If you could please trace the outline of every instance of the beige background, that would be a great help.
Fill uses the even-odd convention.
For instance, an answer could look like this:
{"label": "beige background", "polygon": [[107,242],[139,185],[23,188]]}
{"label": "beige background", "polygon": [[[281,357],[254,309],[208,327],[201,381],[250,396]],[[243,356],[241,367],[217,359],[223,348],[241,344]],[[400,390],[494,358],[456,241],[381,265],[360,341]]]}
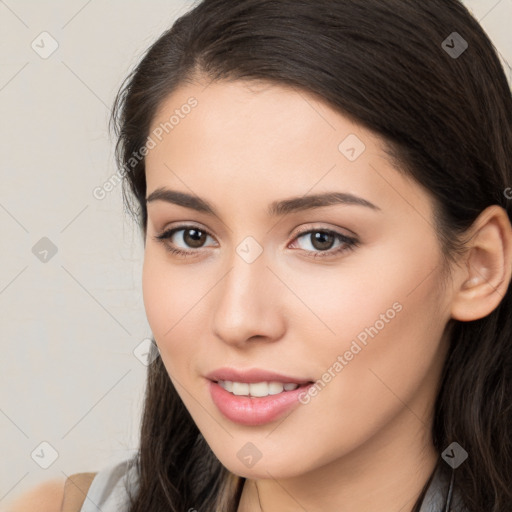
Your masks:
{"label": "beige background", "polygon": [[[145,317],[141,291],[142,241],[135,225],[123,211],[120,185],[101,200],[92,193],[114,174],[113,145],[107,130],[108,112],[120,83],[151,42],[194,2],[179,0],[126,1],[116,0],[30,1],[0,0],[0,155],[0,258],[0,438],[2,456],[0,470],[0,510],[18,495],[42,481],[82,471],[95,471],[130,456],[136,450],[146,368],[141,344],[151,333]],[[512,0],[466,0],[491,37],[504,59],[512,63]],[[41,238],[49,239],[57,251],[53,256],[49,242]]]}

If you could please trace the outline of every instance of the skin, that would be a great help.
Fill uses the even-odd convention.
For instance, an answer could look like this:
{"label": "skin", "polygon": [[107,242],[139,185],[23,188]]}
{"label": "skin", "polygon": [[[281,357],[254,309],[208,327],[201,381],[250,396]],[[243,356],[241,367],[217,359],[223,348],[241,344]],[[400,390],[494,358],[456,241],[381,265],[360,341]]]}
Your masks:
{"label": "skin", "polygon": [[[205,198],[217,210],[217,216],[158,200],[149,202],[143,273],[143,294],[147,317],[165,366],[182,400],[217,457],[230,471],[247,478],[238,511],[364,511],[394,512],[411,510],[438,457],[431,440],[432,411],[449,340],[445,329],[450,317],[468,321],[486,315],[496,307],[511,277],[511,227],[503,210],[494,206],[477,220],[467,256],[451,268],[450,279],[434,227],[432,199],[424,189],[396,169],[386,155],[382,140],[310,94],[283,86],[235,81],[187,84],[173,92],[160,107],[153,120],[151,131],[194,96],[199,102],[146,156],[147,196],[159,186]],[[220,367],[261,368],[316,381],[347,351],[358,334],[374,324],[397,302],[402,308],[307,405],[301,405],[284,418],[259,426],[242,426],[225,418],[211,400],[205,374]],[[273,218],[266,213],[270,202],[331,191],[352,193],[378,206],[378,211],[359,205],[336,204]],[[297,234],[297,230],[332,230],[358,239],[358,246],[336,255],[315,259],[310,255],[323,252],[312,244],[310,235]],[[167,229],[192,223],[209,234],[200,249],[185,243],[182,230],[165,242],[192,253],[187,257],[170,254],[154,236]],[[355,161],[349,161],[337,146],[350,134],[355,134],[367,147]],[[252,236],[264,251],[253,263],[247,263],[235,250],[247,236]],[[253,442],[263,457],[250,469],[236,455],[247,442]],[[341,242],[333,241],[332,254]]]}
{"label": "skin", "polygon": [[33,512],[37,510],[39,512],[60,512],[64,495],[65,479],[49,480],[40,484],[26,492],[21,496],[18,497],[13,501],[5,503],[5,508],[0,507],[0,512]]}

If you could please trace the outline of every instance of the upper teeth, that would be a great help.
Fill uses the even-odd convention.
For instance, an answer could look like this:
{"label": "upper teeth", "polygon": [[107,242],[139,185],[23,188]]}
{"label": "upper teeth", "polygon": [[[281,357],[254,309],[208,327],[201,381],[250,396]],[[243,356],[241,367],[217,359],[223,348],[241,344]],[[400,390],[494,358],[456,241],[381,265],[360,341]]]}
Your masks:
{"label": "upper teeth", "polygon": [[243,395],[247,396],[262,397],[269,395],[274,395],[286,391],[290,391],[298,388],[300,386],[295,383],[286,383],[271,381],[273,382],[244,383],[240,382],[226,381],[219,380],[218,384],[226,390],[238,396]]}

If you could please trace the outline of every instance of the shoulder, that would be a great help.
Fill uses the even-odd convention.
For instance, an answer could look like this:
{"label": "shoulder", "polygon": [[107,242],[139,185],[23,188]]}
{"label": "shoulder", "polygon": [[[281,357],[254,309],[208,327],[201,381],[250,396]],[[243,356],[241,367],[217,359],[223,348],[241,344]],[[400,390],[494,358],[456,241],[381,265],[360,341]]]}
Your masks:
{"label": "shoulder", "polygon": [[98,507],[104,512],[112,512],[122,509],[129,501],[128,493],[132,494],[138,490],[138,469],[134,457],[103,468],[100,472],[90,473],[78,473],[71,475],[66,479],[47,481],[32,489],[21,496],[16,501],[7,504],[8,508],[4,509],[0,506],[0,512],[58,512],[71,510],[75,511],[80,509],[97,511]]}
{"label": "shoulder", "polygon": [[60,512],[63,500],[66,481],[64,478],[63,480],[53,480],[44,482],[27,491],[8,506],[8,512]]}

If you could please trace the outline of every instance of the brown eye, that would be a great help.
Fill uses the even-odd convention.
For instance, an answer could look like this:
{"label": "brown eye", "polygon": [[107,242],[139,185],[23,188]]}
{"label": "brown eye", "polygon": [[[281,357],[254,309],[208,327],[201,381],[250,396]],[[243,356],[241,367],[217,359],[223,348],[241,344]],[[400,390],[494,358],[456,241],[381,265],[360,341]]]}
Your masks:
{"label": "brown eye", "polygon": [[315,232],[311,232],[310,236],[310,240],[312,245],[315,249],[321,250],[329,250],[333,245],[335,241],[335,237],[333,234],[321,231],[317,231]]}
{"label": "brown eye", "polygon": [[322,257],[328,257],[342,254],[343,252],[354,249],[360,243],[355,237],[349,237],[341,233],[334,231],[325,229],[313,229],[308,231],[304,231],[295,238],[295,244],[309,255],[315,258]]}
{"label": "brown eye", "polygon": [[206,231],[194,226],[184,226],[167,230],[154,237],[157,241],[163,243],[165,249],[175,254],[187,254],[199,253],[194,249],[201,249],[210,246],[206,244],[208,238],[213,239],[213,237]]}
{"label": "brown eye", "polygon": [[197,229],[193,228],[183,229],[183,239],[187,246],[194,248],[200,248],[204,243],[206,239],[207,234]]}

